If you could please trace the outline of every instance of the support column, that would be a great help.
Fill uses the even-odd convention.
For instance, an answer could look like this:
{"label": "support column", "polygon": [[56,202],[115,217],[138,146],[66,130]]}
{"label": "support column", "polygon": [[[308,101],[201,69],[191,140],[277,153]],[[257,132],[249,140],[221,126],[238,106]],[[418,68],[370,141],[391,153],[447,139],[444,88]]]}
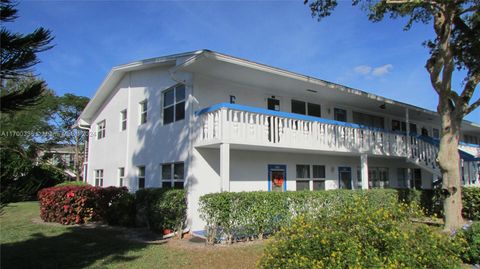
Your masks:
{"label": "support column", "polygon": [[[409,110],[410,109],[406,108],[405,113],[406,113],[405,117],[406,123],[406,157],[409,158],[410,156],[410,142],[411,144],[410,135],[410,131],[409,114]],[[400,130],[401,128],[401,122],[400,124]]]}
{"label": "support column", "polygon": [[363,154],[360,156],[361,166],[361,181],[362,189],[364,189],[364,190],[369,188],[368,185],[368,159],[367,154]]}
{"label": "support column", "polygon": [[230,191],[230,144],[226,143],[222,143],[220,146],[220,172],[221,186],[220,190],[221,192],[226,191]]}

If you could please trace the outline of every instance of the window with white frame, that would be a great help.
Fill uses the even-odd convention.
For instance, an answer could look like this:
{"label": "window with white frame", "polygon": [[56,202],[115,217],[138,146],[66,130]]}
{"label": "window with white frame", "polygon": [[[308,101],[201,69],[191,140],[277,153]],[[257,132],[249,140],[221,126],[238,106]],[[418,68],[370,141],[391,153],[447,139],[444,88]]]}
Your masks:
{"label": "window with white frame", "polygon": [[138,179],[138,189],[142,189],[145,188],[145,174],[146,176],[145,170],[145,166],[139,166],[137,167]]}
{"label": "window with white frame", "polygon": [[291,112],[293,113],[318,117],[321,117],[321,106],[317,104],[304,102],[305,101],[300,101],[292,99],[291,102]]}
{"label": "window with white frame", "polygon": [[163,92],[163,124],[168,124],[177,121],[185,119],[185,85],[181,84],[173,87]]}
{"label": "window with white frame", "polygon": [[298,165],[297,163],[296,168],[296,189],[297,191],[306,190],[310,190],[310,165],[306,165],[302,164]]}
{"label": "window with white frame", "polygon": [[397,187],[400,188],[408,188],[408,169],[406,168],[397,168]]}
{"label": "window with white frame", "polygon": [[122,131],[127,129],[127,110],[125,109],[120,112],[120,130]]}
{"label": "window with white frame", "polygon": [[95,175],[95,186],[97,186],[102,187],[103,185],[103,176],[104,172],[103,169],[97,169],[94,171]]}
{"label": "window with white frame", "polygon": [[120,167],[119,169],[118,167],[118,176],[119,186],[121,187],[125,186],[125,169],[124,167]]}
{"label": "window with white frame", "polygon": [[104,120],[98,123],[97,124],[97,139],[100,139],[105,138],[106,134],[106,120]]}
{"label": "window with white frame", "polygon": [[312,191],[321,190],[325,189],[325,165],[319,165],[297,164],[296,167],[296,191],[305,190],[314,190]]}
{"label": "window with white frame", "polygon": [[312,190],[316,191],[317,190],[325,190],[325,166],[323,165],[312,165],[312,177],[313,175],[312,184]]}
{"label": "window with white frame", "polygon": [[183,189],[184,187],[184,163],[182,162],[178,162],[176,163],[169,163],[163,164],[161,165],[162,169],[162,188],[168,188]]}
{"label": "window with white frame", "polygon": [[147,114],[148,106],[148,102],[146,99],[139,103],[140,107],[139,114],[140,112],[140,124],[143,124],[147,122]]}
{"label": "window with white frame", "polygon": [[369,175],[369,188],[385,188],[389,187],[389,169],[385,167],[369,167],[368,171]]}

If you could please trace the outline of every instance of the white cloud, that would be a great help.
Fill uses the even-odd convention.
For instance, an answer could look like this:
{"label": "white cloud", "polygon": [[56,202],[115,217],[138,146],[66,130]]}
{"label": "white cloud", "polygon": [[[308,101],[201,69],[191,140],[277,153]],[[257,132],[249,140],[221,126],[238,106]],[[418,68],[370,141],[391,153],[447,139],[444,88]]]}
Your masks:
{"label": "white cloud", "polygon": [[389,73],[390,73],[393,68],[393,64],[385,64],[385,65],[374,67],[367,65],[361,65],[354,67],[353,71],[356,73],[361,75],[368,79],[372,79],[374,77],[381,77]]}
{"label": "white cloud", "polygon": [[365,65],[361,65],[359,66],[358,66],[354,68],[354,72],[360,74],[364,75],[368,75],[372,70],[372,67],[370,66]]}
{"label": "white cloud", "polygon": [[379,77],[388,74],[393,69],[393,65],[391,64],[385,64],[385,65],[374,68],[372,72],[372,75]]}

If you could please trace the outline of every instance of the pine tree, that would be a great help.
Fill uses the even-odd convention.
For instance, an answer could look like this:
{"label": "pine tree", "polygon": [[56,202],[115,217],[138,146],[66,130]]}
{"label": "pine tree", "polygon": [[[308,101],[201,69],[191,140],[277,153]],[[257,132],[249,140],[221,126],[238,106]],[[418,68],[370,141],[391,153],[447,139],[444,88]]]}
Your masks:
{"label": "pine tree", "polygon": [[17,88],[13,89],[7,87],[7,80],[16,80],[25,77],[32,76],[33,68],[40,61],[37,57],[37,53],[45,51],[53,47],[50,43],[54,39],[50,31],[41,27],[29,34],[13,33],[5,27],[5,23],[12,22],[18,17],[17,12],[16,5],[9,0],[0,0],[0,20],[2,24],[0,32],[0,44],[1,48],[0,59],[0,112],[11,112],[23,109],[36,104],[40,101],[45,90],[46,86],[44,81],[34,80],[20,89]]}

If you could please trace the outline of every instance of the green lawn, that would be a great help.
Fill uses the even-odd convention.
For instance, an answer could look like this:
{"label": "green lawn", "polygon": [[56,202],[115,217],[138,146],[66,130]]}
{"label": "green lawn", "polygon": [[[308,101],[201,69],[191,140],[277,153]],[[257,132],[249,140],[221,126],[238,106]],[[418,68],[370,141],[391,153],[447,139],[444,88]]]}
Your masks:
{"label": "green lawn", "polygon": [[256,261],[261,254],[264,244],[241,244],[225,247],[220,246],[212,247],[206,247],[201,244],[188,243],[187,240],[171,240],[163,244],[149,244],[136,242],[128,240],[123,236],[121,230],[114,229],[75,227],[41,224],[33,221],[38,218],[39,212],[38,202],[24,202],[11,204],[5,208],[0,220],[1,268],[134,268],[255,268]]}

